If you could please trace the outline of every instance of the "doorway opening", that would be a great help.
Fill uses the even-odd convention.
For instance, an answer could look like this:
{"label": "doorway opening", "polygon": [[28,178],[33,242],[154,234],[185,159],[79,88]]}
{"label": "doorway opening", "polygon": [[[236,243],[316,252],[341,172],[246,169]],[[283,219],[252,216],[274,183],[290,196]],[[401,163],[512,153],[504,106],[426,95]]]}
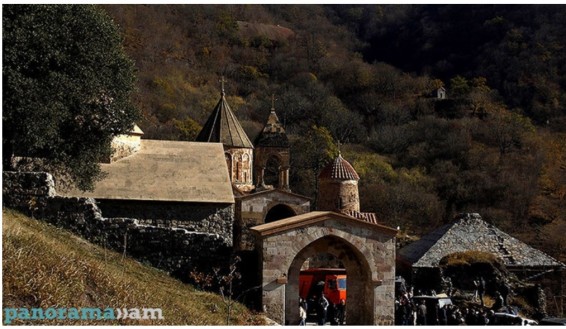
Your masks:
{"label": "doorway opening", "polygon": [[[337,307],[344,298],[344,315],[343,323],[350,325],[365,325],[373,323],[372,314],[373,289],[368,289],[371,285],[371,272],[368,263],[359,250],[343,238],[331,235],[327,235],[314,241],[298,252],[291,264],[288,273],[288,282],[285,292],[285,323],[292,325],[299,325],[299,298],[306,297],[308,306],[317,309],[321,293],[327,294],[328,301],[334,305],[328,307],[326,314],[325,322],[339,322],[340,320]],[[317,310],[306,310],[310,315],[307,320],[319,322],[324,314]],[[313,275],[309,279],[308,275],[310,268]],[[311,266],[333,266],[325,268]]]}
{"label": "doorway opening", "polygon": [[278,220],[290,217],[297,215],[297,214],[290,206],[282,204],[279,204],[274,206],[267,212],[264,223],[269,223]]}

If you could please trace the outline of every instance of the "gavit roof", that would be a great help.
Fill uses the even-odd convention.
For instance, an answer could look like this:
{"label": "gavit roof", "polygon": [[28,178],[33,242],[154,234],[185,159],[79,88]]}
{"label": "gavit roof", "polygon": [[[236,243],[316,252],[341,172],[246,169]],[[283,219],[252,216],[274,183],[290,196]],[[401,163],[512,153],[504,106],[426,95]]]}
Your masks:
{"label": "gavit roof", "polygon": [[139,200],[193,202],[216,203],[234,203],[231,183],[229,177],[222,144],[216,143],[203,143],[175,141],[141,140],[141,147],[139,151],[132,155],[109,164],[101,164],[101,169],[107,176],[96,184],[93,192],[84,192],[77,190],[60,193],[65,196],[84,197],[90,197],[102,199]]}

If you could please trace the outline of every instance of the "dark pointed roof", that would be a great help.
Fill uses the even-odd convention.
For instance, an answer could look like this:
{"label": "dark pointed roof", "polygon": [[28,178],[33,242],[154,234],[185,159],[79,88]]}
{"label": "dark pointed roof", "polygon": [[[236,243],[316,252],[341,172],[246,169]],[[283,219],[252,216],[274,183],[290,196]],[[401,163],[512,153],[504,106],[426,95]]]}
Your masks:
{"label": "dark pointed roof", "polygon": [[225,146],[232,147],[253,148],[253,145],[231,109],[225,98],[225,93],[222,91],[221,97],[218,103],[197,137],[196,141],[203,142],[220,142]]}
{"label": "dark pointed roof", "polygon": [[256,141],[256,146],[269,147],[282,147],[289,148],[289,142],[285,130],[283,126],[280,122],[275,112],[275,108],[272,108],[266,124],[258,137]]}
{"label": "dark pointed roof", "polygon": [[441,227],[418,240],[398,250],[398,257],[410,263],[414,267],[438,267],[441,259],[449,254],[473,250],[491,253],[500,258],[509,267],[563,267],[563,264],[545,253],[526,244],[491,225],[483,220],[479,214],[464,214],[452,222]]}
{"label": "dark pointed roof", "polygon": [[351,164],[347,161],[339,154],[337,158],[322,169],[321,173],[319,174],[319,178],[326,179],[353,180],[360,180],[359,176]]}

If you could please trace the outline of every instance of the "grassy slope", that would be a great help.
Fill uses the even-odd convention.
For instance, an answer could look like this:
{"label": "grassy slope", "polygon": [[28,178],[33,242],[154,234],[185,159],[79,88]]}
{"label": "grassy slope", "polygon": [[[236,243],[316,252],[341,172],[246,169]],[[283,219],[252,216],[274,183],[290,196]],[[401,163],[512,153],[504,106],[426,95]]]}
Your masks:
{"label": "grassy slope", "polygon": [[[25,323],[12,322],[14,324],[24,324],[105,325],[116,324],[211,325],[226,325],[225,304],[219,295],[199,291],[170,277],[166,273],[139,263],[119,254],[91,244],[68,232],[29,218],[11,210],[3,209],[2,231],[3,237],[2,265],[3,271],[3,307],[49,308],[54,307],[137,308],[161,308],[165,320],[94,320],[89,322],[85,320],[38,320]],[[263,324],[261,317],[251,314],[243,305],[236,305],[230,324],[244,325],[249,324]]]}

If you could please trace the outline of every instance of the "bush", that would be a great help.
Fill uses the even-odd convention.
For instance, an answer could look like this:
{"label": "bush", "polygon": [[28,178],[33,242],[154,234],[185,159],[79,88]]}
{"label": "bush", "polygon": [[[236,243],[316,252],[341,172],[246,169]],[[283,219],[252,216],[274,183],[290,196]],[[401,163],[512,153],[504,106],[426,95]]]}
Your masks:
{"label": "bush", "polygon": [[508,276],[507,269],[500,259],[490,253],[472,250],[473,251],[458,252],[445,256],[440,260],[439,264],[445,276],[450,277],[455,287],[462,289],[471,290],[475,289],[473,283],[476,278],[483,277],[486,283],[486,290],[489,291],[496,289],[497,282],[501,282],[502,278]]}

